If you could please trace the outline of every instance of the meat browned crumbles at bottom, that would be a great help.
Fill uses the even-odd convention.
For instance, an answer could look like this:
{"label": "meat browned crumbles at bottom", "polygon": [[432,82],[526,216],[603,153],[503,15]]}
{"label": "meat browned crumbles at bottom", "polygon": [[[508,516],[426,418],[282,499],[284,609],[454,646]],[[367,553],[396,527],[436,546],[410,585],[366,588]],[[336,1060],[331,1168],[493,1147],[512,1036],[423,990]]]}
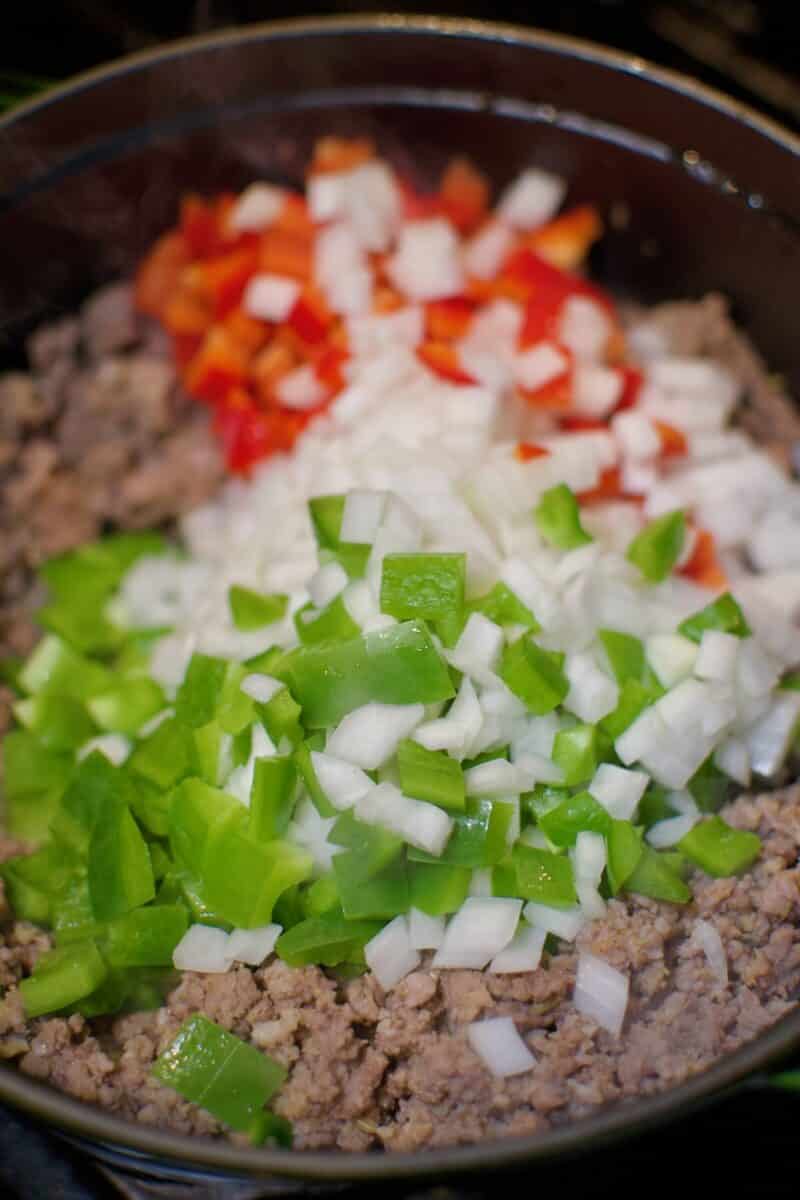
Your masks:
{"label": "meat browned crumbles at bottom", "polygon": [[[800,991],[800,872],[796,865],[800,831],[800,786],[769,794],[738,799],[724,813],[732,825],[761,834],[764,854],[749,875],[717,880],[698,874],[691,880],[695,899],[685,909],[640,898],[609,903],[607,914],[580,933],[574,949],[563,946],[534,973],[502,977],[475,971],[417,970],[387,995],[369,974],[343,984],[314,967],[293,970],[278,959],[255,971],[240,967],[226,975],[185,974],[160,1010],[89,1023],[79,1016],[25,1022],[13,980],[27,972],[48,938],[26,923],[9,921],[0,958],[0,980],[8,989],[0,1005],[0,1057],[16,1059],[25,1073],[132,1120],[181,1133],[218,1135],[223,1129],[211,1116],[150,1077],[150,1068],[189,1015],[198,1012],[269,1053],[289,1068],[289,1075],[274,1108],[293,1123],[297,1148],[413,1150],[539,1132],[581,1117],[603,1105],[625,1102],[674,1086],[756,1036],[790,1010]],[[592,951],[631,976],[631,997],[622,1036],[613,1037],[576,1011],[571,1001],[578,950]],[[513,1079],[493,1079],[466,1041],[465,1028],[472,1020],[510,1015],[536,1058],[534,1070]],[[729,979],[724,987],[711,969],[694,931],[699,919],[714,924],[726,949]]]}
{"label": "meat browned crumbles at bottom", "polygon": [[[199,1012],[280,1060],[290,1071],[274,1108],[293,1123],[296,1147],[405,1151],[544,1131],[611,1103],[627,1102],[678,1084],[759,1034],[791,1009],[800,994],[800,875],[796,866],[800,836],[800,785],[736,801],[724,813],[732,825],[760,833],[764,852],[753,870],[741,878],[692,877],[693,903],[683,908],[639,898],[610,901],[606,916],[585,928],[572,948],[562,942],[535,973],[504,977],[476,971],[415,971],[387,995],[369,974],[345,983],[315,967],[292,969],[276,958],[256,971],[240,966],[223,976],[185,973],[160,1010],[117,1017],[25,1020],[16,984],[50,945],[48,934],[14,918],[0,895],[0,1059],[15,1061],[24,1073],[136,1122],[184,1133],[219,1135],[227,1132],[213,1117],[150,1077],[150,1068],[189,1015]],[[38,635],[32,615],[41,600],[33,584],[32,569],[46,557],[86,541],[106,527],[135,528],[168,523],[216,490],[223,473],[204,410],[185,400],[159,337],[134,319],[127,288],[116,284],[88,302],[79,320],[68,318],[39,332],[30,343],[31,372],[0,377],[0,649],[24,654]],[[664,305],[650,316],[676,352],[706,354],[723,362],[744,380],[746,395],[741,421],[780,453],[800,435],[800,419],[749,344],[733,327],[722,298],[711,296],[699,302]],[[577,1012],[571,1001],[579,950],[594,952],[632,979],[623,1035],[617,1039]],[[492,1016],[511,1016],[536,1059],[534,1070],[511,1079],[493,1079],[469,1045],[464,1030],[471,1021]],[[724,985],[711,968],[694,929],[700,919],[714,925],[725,947],[729,977]],[[10,711],[11,693],[0,687],[0,732]],[[23,851],[21,844],[0,840],[0,861]]]}

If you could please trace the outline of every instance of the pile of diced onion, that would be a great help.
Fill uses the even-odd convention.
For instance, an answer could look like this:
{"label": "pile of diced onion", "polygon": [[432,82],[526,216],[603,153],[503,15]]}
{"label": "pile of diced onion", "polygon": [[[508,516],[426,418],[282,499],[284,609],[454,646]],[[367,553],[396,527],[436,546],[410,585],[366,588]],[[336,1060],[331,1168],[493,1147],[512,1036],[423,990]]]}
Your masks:
{"label": "pile of diced onion", "polygon": [[[415,353],[424,336],[422,303],[459,293],[466,273],[489,279],[498,271],[515,232],[550,222],[566,193],[562,181],[532,169],[503,195],[492,220],[466,245],[444,218],[402,222],[393,173],[377,162],[312,182],[308,203],[324,230],[317,239],[317,273],[329,304],[345,317],[350,347],[346,386],[288,455],[278,455],[182,521],[183,558],[142,559],[125,578],[117,609],[129,626],[172,628],[154,647],[151,672],[174,695],[194,651],[244,660],[269,645],[296,646],[293,614],[310,602],[318,611],[340,595],[351,619],[365,633],[396,623],[380,609],[381,565],[389,552],[466,552],[468,598],[503,581],[537,617],[539,646],[563,652],[570,689],[562,708],[533,717],[497,674],[500,655],[521,631],[473,613],[456,644],[441,653],[463,676],[450,707],[368,705],[347,715],[313,756],[316,774],[333,807],[391,831],[433,855],[442,853],[453,823],[443,810],[401,794],[391,765],[403,737],[462,761],[508,744],[510,757],[484,762],[466,771],[467,794],[498,798],[519,811],[519,797],[540,783],[558,784],[561,774],[551,755],[555,735],[575,718],[593,725],[615,709],[619,691],[596,633],[605,626],[642,639],[650,667],[666,692],[616,740],[621,767],[602,764],[587,789],[613,817],[630,820],[650,779],[668,788],[674,816],[649,828],[648,841],[655,848],[673,847],[701,817],[686,784],[708,756],[740,786],[777,775],[790,752],[800,710],[800,693],[777,690],[780,677],[800,659],[800,490],[768,455],[729,423],[739,397],[737,381],[713,362],[674,357],[646,319],[628,331],[629,353],[644,377],[634,405],[618,409],[624,379],[608,357],[609,321],[605,308],[587,295],[570,300],[552,337],[520,350],[523,306],[503,297],[483,305],[457,349],[469,382],[448,381]],[[367,962],[383,988],[392,988],[432,952],[431,967],[517,972],[537,969],[547,934],[571,941],[606,909],[597,887],[605,865],[603,838],[581,833],[572,857],[580,903],[563,911],[492,895],[484,873],[475,871],[471,896],[448,921],[413,910],[392,920],[366,947]],[[713,537],[718,560],[755,636],[707,632],[698,644],[676,632],[680,623],[715,597],[684,570],[700,530]],[[691,534],[675,571],[657,585],[645,584],[624,551],[648,519],[678,508],[686,512]],[[364,580],[351,580],[336,562],[320,566],[306,505],[310,497],[347,492],[341,539],[372,546]],[[580,954],[575,992],[576,1007],[616,1035],[622,1027],[629,992],[627,976],[591,954]],[[561,481],[587,500],[580,519],[593,540],[575,551],[557,551],[543,539],[530,515],[543,493]],[[254,962],[272,949],[276,926],[241,947],[220,931],[193,928],[175,954],[178,966],[223,971],[236,959]],[[470,1044],[497,1076],[529,1070],[534,1059],[509,1018],[473,1024]],[[232,622],[227,593],[232,585],[291,596],[287,617],[256,632],[241,632]],[[520,403],[518,385],[533,393],[569,369],[573,412],[595,424],[566,430],[535,405]],[[385,315],[368,311],[367,255],[391,249],[391,278],[408,303]],[[306,798],[287,835],[311,851],[321,873],[331,867],[330,825]],[[253,279],[244,302],[249,312],[277,321],[297,296],[284,279]],[[275,195],[256,186],[243,195],[233,218],[249,228],[269,218]],[[254,757],[278,751],[265,734],[222,786],[247,804]],[[285,403],[309,404],[314,378],[298,374],[283,381]],[[702,923],[697,936],[722,980],[725,953],[713,928]],[[257,699],[268,699],[275,681],[254,674],[246,684]],[[682,435],[681,454],[663,454],[662,424]],[[603,498],[601,484],[612,469],[623,482],[617,497]],[[530,837],[514,819],[509,838]]]}

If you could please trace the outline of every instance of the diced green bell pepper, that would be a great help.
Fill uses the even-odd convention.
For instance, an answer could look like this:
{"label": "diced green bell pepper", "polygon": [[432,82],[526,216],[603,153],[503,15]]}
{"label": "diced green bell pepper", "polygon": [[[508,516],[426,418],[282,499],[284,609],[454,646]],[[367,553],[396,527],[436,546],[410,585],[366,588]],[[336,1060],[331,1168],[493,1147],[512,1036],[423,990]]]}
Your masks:
{"label": "diced green bell pepper", "polygon": [[300,718],[302,709],[285,686],[278,691],[265,703],[256,703],[254,711],[274,743],[278,747],[285,736],[292,746],[297,746],[303,739],[304,734]]}
{"label": "diced green bell pepper", "polygon": [[598,759],[597,732],[596,727],[588,724],[578,724],[570,728],[561,730],[555,736],[552,753],[552,760],[563,772],[564,784],[570,788],[590,781],[596,771]]}
{"label": "diced green bell pepper", "polygon": [[382,929],[382,921],[348,921],[339,910],[333,910],[320,916],[306,919],[278,937],[276,951],[280,958],[290,966],[301,966],[314,964],[334,966],[340,963],[357,961],[363,957],[363,946]]}
{"label": "diced green bell pepper", "polygon": [[169,717],[161,722],[156,729],[136,746],[126,764],[129,770],[143,777],[161,789],[167,790],[173,787],[192,770],[195,763],[194,739],[192,731],[175,717]]}
{"label": "diced green bell pepper", "polygon": [[44,746],[57,751],[73,751],[92,737],[97,729],[83,704],[69,696],[50,693],[39,693],[13,704],[13,713],[19,723],[38,737]]}
{"label": "diced green bell pepper", "polygon": [[392,918],[407,911],[410,905],[408,880],[404,861],[398,857],[388,868],[366,880],[362,876],[358,853],[354,851],[345,851],[333,857],[333,868],[343,912],[348,920]]}
{"label": "diced green bell pepper", "polygon": [[643,851],[643,831],[627,821],[613,819],[606,835],[607,855],[606,873],[612,895],[617,895],[633,874],[641,858]]}
{"label": "diced green bell pepper", "polygon": [[678,843],[679,850],[688,858],[708,874],[717,877],[726,877],[738,874],[751,866],[761,853],[761,841],[757,834],[732,828],[717,815],[697,824]]}
{"label": "diced green bell pepper", "polygon": [[273,668],[273,673],[285,682],[302,709],[305,726],[313,729],[333,727],[352,710],[372,701],[398,704],[433,703],[450,698],[455,694],[446,666],[438,652],[424,623],[420,621],[409,621],[344,642],[299,648],[288,652]]}
{"label": "diced green bell pepper", "polygon": [[442,752],[429,750],[410,740],[402,740],[397,748],[397,764],[399,772],[401,789],[406,795],[435,804],[449,812],[464,812],[466,797],[463,770],[458,762]]}
{"label": "diced green bell pepper", "polygon": [[338,885],[334,874],[326,874],[313,881],[301,892],[301,901],[304,918],[320,916],[337,906],[340,901]]}
{"label": "diced green bell pepper", "polygon": [[513,848],[510,858],[493,869],[493,895],[512,896],[553,907],[570,907],[576,903],[576,897],[572,865],[566,856],[517,843]]}
{"label": "diced green bell pepper", "polygon": [[510,690],[523,701],[533,715],[543,715],[555,709],[565,698],[569,690],[569,683],[563,671],[563,655],[545,650],[538,646],[529,635],[524,635],[504,649],[499,674]]}
{"label": "diced green bell pepper", "polygon": [[705,813],[712,813],[718,811],[730,797],[731,791],[731,781],[714,763],[712,755],[708,757],[689,782],[687,786],[701,811]]}
{"label": "diced green bell pepper", "polygon": [[510,804],[483,798],[468,798],[464,814],[453,814],[454,829],[443,852],[438,858],[414,847],[408,847],[408,857],[410,861],[425,863],[439,863],[479,870],[494,865],[503,859],[507,851],[508,833],[513,815],[513,808]]}
{"label": "diced green bell pepper", "polygon": [[213,1023],[199,1013],[188,1019],[166,1051],[160,1055],[152,1069],[153,1077],[188,1100],[204,1108],[219,1120],[240,1132],[264,1135],[264,1126],[260,1119],[265,1104],[280,1088],[287,1076],[286,1068],[264,1053]]}
{"label": "diced green bell pepper", "polygon": [[697,643],[701,641],[703,634],[707,629],[728,633],[740,638],[751,636],[751,630],[738,603],[731,593],[727,592],[717,597],[712,603],[682,622],[678,627],[678,631],[684,636]]}
{"label": "diced green bell pepper", "polygon": [[634,721],[643,711],[663,695],[663,689],[655,685],[642,683],[630,677],[621,685],[617,708],[601,720],[600,728],[611,740],[616,740]]}
{"label": "diced green bell pepper", "polygon": [[94,751],[78,764],[55,812],[51,824],[53,835],[61,842],[82,854],[87,853],[92,836],[101,816],[109,818],[111,814],[126,810],[133,801],[133,785],[126,772],[112,765],[99,751]]}
{"label": "diced green bell pepper", "polygon": [[635,537],[628,547],[627,558],[638,567],[645,579],[652,583],[659,582],[667,577],[680,557],[686,536],[686,520],[682,510],[675,510],[653,520]]}
{"label": "diced green bell pepper", "polygon": [[574,845],[580,832],[595,832],[606,836],[611,826],[611,819],[605,808],[586,790],[565,799],[562,803],[539,816],[538,824],[552,844],[563,848]]}
{"label": "diced green bell pepper", "polygon": [[183,682],[178,691],[175,702],[175,715],[184,724],[197,730],[216,719],[225,733],[237,734],[252,723],[254,716],[254,707],[252,699],[240,690],[241,679],[248,673],[244,665],[201,654],[194,654],[191,659]]}
{"label": "diced green bell pepper", "polygon": [[468,602],[467,612],[480,612],[494,623],[501,626],[513,624],[524,625],[532,632],[536,632],[540,627],[533,613],[504,582],[498,581],[489,592],[482,597]]}
{"label": "diced green bell pepper", "polygon": [[559,549],[568,550],[577,548],[594,540],[582,527],[578,502],[574,494],[566,484],[562,483],[548,489],[543,493],[534,511],[535,522],[543,538]]}
{"label": "diced green bell pepper", "polygon": [[212,840],[220,831],[226,828],[242,831],[247,823],[247,809],[235,799],[198,779],[190,778],[184,780],[172,793],[169,816],[169,834],[172,853],[177,861],[198,877],[202,875]]}
{"label": "diced green bell pepper", "polygon": [[96,920],[110,920],[148,902],[155,896],[155,884],[150,856],[145,841],[128,807],[109,805],[97,814],[89,845],[88,862],[89,893],[93,912]]}
{"label": "diced green bell pepper", "polygon": [[320,549],[320,562],[334,560],[340,562],[350,578],[361,578],[364,574],[371,549],[369,544],[344,543],[340,540],[339,535],[344,508],[345,496],[340,494],[312,498],[309,502],[309,512],[317,543]]}
{"label": "diced green bell pepper", "polygon": [[313,859],[306,851],[287,841],[258,842],[229,824],[215,830],[210,837],[203,867],[199,875],[203,893],[210,905],[236,928],[256,928],[271,922],[275,903],[282,892],[293,885],[309,879],[313,872]]}
{"label": "diced green bell pepper", "polygon": [[151,679],[143,677],[127,680],[89,699],[87,703],[88,710],[97,726],[105,731],[134,735],[153,717],[164,708],[166,702],[162,689]]}
{"label": "diced green bell pepper", "polygon": [[606,653],[611,669],[618,684],[622,687],[631,679],[643,683],[646,667],[646,659],[643,641],[629,634],[611,629],[599,629],[597,635]]}
{"label": "diced green bell pepper", "polygon": [[328,819],[337,815],[338,810],[331,804],[317,779],[311,756],[311,748],[309,742],[302,742],[295,748],[293,757],[296,768],[310,797],[321,817]]}
{"label": "diced green bell pepper", "polygon": [[351,618],[340,592],[327,606],[319,610],[309,603],[294,614],[295,629],[299,640],[303,645],[310,645],[351,640],[359,636],[360,626]]}
{"label": "diced green bell pepper", "polygon": [[173,950],[188,928],[188,916],[186,908],[181,904],[142,907],[127,913],[109,922],[103,943],[104,954],[109,964],[114,967],[151,967],[171,965]]}
{"label": "diced green bell pepper", "polygon": [[26,1014],[29,1019],[69,1007],[96,990],[107,976],[107,966],[94,941],[87,940],[47,952],[38,961],[32,975],[21,981],[19,988]]}
{"label": "diced green bell pepper", "polygon": [[645,845],[638,862],[626,881],[625,886],[627,891],[654,899],[679,904],[688,903],[691,899],[691,891],[680,876],[673,869],[670,863],[664,856]]}
{"label": "diced green bell pepper", "polygon": [[345,848],[351,852],[349,867],[352,878],[359,882],[366,882],[385,871],[398,859],[404,848],[403,840],[385,829],[358,821],[350,810],[340,814],[331,829],[328,838],[329,843]]}
{"label": "diced green bell pepper", "polygon": [[447,864],[410,862],[409,869],[410,905],[432,916],[447,915],[457,911],[468,895],[472,873],[470,869]]}
{"label": "diced green bell pepper", "polygon": [[401,620],[420,618],[435,621],[461,613],[464,607],[466,568],[466,555],[457,553],[397,553],[386,555],[383,560],[380,599],[381,611]]}
{"label": "diced green bell pepper", "polygon": [[243,631],[254,631],[280,620],[285,616],[288,605],[288,596],[284,594],[263,594],[238,585],[234,585],[229,588],[228,595],[229,606],[233,622],[236,628]]}
{"label": "diced green bell pepper", "polygon": [[82,703],[114,685],[115,679],[109,670],[76,651],[60,638],[54,635],[47,635],[38,644],[18,676],[20,686],[28,693],[51,692],[70,696]]}
{"label": "diced green bell pepper", "polygon": [[248,833],[256,841],[270,841],[283,837],[291,820],[297,796],[297,769],[291,756],[274,756],[256,759],[250,802]]}

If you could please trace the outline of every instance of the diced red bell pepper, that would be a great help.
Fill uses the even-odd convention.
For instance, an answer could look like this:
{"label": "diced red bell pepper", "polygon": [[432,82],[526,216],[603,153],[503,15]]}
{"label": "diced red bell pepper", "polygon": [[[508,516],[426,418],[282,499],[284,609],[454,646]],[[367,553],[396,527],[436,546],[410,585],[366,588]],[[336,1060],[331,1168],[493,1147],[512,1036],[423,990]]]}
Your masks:
{"label": "diced red bell pepper", "polygon": [[192,266],[186,276],[189,284],[204,296],[213,307],[215,316],[221,319],[240,303],[246,286],[257,270],[258,252],[254,248],[244,247],[215,258],[205,260]]}
{"label": "diced red bell pepper", "polygon": [[136,274],[134,296],[136,307],[141,311],[157,318],[161,318],[164,308],[177,289],[180,278],[190,259],[189,251],[181,232],[173,231],[160,237],[142,262]]}
{"label": "diced red bell pepper", "polygon": [[427,303],[425,310],[425,318],[426,340],[435,341],[450,341],[459,339],[467,333],[474,314],[474,303],[466,297],[454,297]]}
{"label": "diced red bell pepper", "polygon": [[202,339],[208,331],[212,323],[213,315],[210,306],[203,297],[184,288],[178,287],[164,306],[161,319],[167,331],[175,337],[191,336]]}
{"label": "diced red bell pepper", "polygon": [[467,159],[463,157],[456,157],[449,163],[442,177],[439,192],[442,211],[461,233],[469,233],[476,229],[484,219],[488,212],[490,189],[488,178]]}
{"label": "diced red bell pepper", "polygon": [[519,388],[520,395],[531,407],[544,411],[559,414],[566,414],[571,409],[573,401],[572,371],[569,369],[540,387],[532,390]]}
{"label": "diced red bell pepper", "polygon": [[728,582],[717,555],[714,537],[708,530],[701,529],[697,531],[694,547],[691,556],[686,564],[680,568],[678,573],[690,579],[699,585],[712,590],[724,590]]}
{"label": "diced red bell pepper", "polygon": [[314,237],[314,227],[305,198],[297,192],[288,192],[284,205],[271,227],[275,230],[309,241]]}
{"label": "diced red bell pepper", "polygon": [[422,220],[442,215],[442,203],[439,194],[422,193],[408,178],[397,177],[397,185],[400,192],[403,217],[404,221]]}
{"label": "diced red bell pepper", "polygon": [[623,389],[617,407],[617,411],[633,407],[637,404],[644,379],[643,374],[638,368],[625,364],[618,367],[617,369],[623,380]]}
{"label": "diced red bell pepper", "polygon": [[173,355],[180,372],[184,373],[191,363],[201,347],[204,339],[202,335],[182,334],[174,334],[172,338]]}
{"label": "diced red bell pepper", "polygon": [[339,392],[346,385],[346,379],[344,373],[344,366],[350,356],[347,350],[334,346],[329,346],[324,349],[314,363],[314,369],[317,376],[332,396]]}
{"label": "diced red bell pepper", "polygon": [[534,443],[524,442],[519,442],[515,449],[515,455],[518,460],[522,462],[527,462],[542,457],[549,456],[550,452],[547,448]]}
{"label": "diced red bell pepper", "polygon": [[186,386],[190,393],[198,398],[213,404],[223,403],[232,389],[243,386],[247,378],[249,354],[238,344],[223,325],[216,325],[210,331],[191,364],[186,376]]}
{"label": "diced red bell pepper", "polygon": [[475,384],[475,379],[461,367],[458,355],[454,348],[448,343],[436,341],[427,341],[418,347],[417,352],[419,359],[431,370],[441,377],[452,383],[466,385]]}
{"label": "diced red bell pepper", "polygon": [[331,173],[352,170],[375,157],[375,146],[371,140],[365,138],[347,139],[334,136],[327,136],[318,140],[314,148],[312,160],[309,169],[309,174]]}
{"label": "diced red bell pepper", "polygon": [[608,427],[607,422],[599,418],[579,415],[567,415],[561,418],[561,427],[564,432],[607,431]]}
{"label": "diced red bell pepper", "polygon": [[311,279],[313,271],[313,240],[307,236],[273,227],[265,231],[260,237],[258,262],[260,271],[270,274],[283,275],[305,283]]}
{"label": "diced red bell pepper", "polygon": [[574,270],[582,264],[592,245],[603,233],[603,223],[596,209],[589,205],[580,205],[568,211],[531,233],[526,239],[528,245],[542,258],[552,265],[563,270]]}
{"label": "diced red bell pepper", "polygon": [[250,368],[251,378],[258,401],[262,406],[266,407],[273,403],[275,384],[298,364],[298,359],[295,349],[288,338],[278,335],[252,360]]}
{"label": "diced red bell pepper", "polygon": [[267,323],[251,316],[239,308],[234,308],[224,319],[221,323],[233,339],[247,354],[252,355],[258,352],[265,346],[272,336],[272,327]]}
{"label": "diced red bell pepper", "polygon": [[302,292],[291,309],[286,322],[287,326],[307,345],[315,346],[324,341],[335,318],[317,291],[309,287]]}
{"label": "diced red bell pepper", "polygon": [[619,467],[613,466],[602,471],[599,481],[595,488],[579,493],[578,498],[580,504],[585,506],[600,503],[604,503],[625,498],[622,486],[621,472]]}
{"label": "diced red bell pepper", "polygon": [[406,301],[399,292],[387,285],[382,285],[374,288],[372,303],[372,312],[376,314],[388,314],[406,306]]}
{"label": "diced red bell pepper", "polygon": [[219,218],[219,202],[209,202],[194,193],[185,194],[181,201],[179,226],[192,258],[209,258],[225,253],[226,245]]}
{"label": "diced red bell pepper", "polygon": [[688,443],[685,434],[679,429],[663,421],[654,420],[654,425],[658,433],[661,443],[661,454],[662,458],[682,457],[688,453]]}

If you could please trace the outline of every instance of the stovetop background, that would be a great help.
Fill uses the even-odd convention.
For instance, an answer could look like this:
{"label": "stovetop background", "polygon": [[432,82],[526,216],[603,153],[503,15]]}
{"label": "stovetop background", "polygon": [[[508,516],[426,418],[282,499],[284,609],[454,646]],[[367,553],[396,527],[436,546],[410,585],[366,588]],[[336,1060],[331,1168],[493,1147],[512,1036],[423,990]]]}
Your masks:
{"label": "stovetop background", "polygon": [[[800,130],[800,39],[795,28],[797,0],[663,0],[645,3],[616,0],[564,3],[555,0],[506,0],[426,2],[340,0],[332,4],[269,3],[260,0],[102,0],[29,0],[0,16],[0,105],[5,91],[27,86],[24,76],[55,81],[115,57],[173,38],[231,25],[290,16],[379,11],[424,12],[512,21],[584,37],[631,52],[694,76],[748,102],[791,127]],[[593,1199],[660,1196],[664,1189],[690,1197],[707,1190],[730,1197],[779,1195],[793,1188],[800,1159],[800,1096],[751,1089],[619,1147],[594,1152],[588,1158],[499,1175],[473,1177],[453,1187],[419,1184],[411,1186],[381,1185],[382,1200],[484,1200],[501,1188],[511,1195],[533,1193],[568,1200],[586,1193]],[[0,1108],[0,1200],[112,1200],[120,1194],[82,1155],[27,1120]],[[336,1195],[355,1200],[374,1194],[374,1187]]]}

